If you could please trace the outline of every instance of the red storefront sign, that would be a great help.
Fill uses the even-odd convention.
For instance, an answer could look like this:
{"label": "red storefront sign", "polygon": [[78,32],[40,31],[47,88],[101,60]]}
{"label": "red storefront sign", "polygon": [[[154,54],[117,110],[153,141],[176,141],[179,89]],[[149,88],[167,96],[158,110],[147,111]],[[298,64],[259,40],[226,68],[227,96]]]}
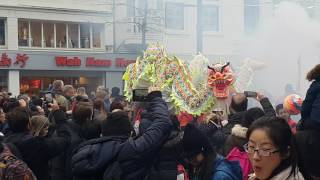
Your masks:
{"label": "red storefront sign", "polygon": [[11,65],[11,57],[10,59],[6,53],[2,53],[0,62],[0,66],[2,67],[7,66],[5,67],[10,67]]}
{"label": "red storefront sign", "polygon": [[[81,65],[81,59],[78,57],[69,58],[65,56],[56,56],[55,58],[55,62],[57,66],[61,67],[65,66],[80,67]],[[106,59],[97,59],[93,57],[86,57],[85,62],[85,66],[88,67],[111,67],[112,65],[112,60]],[[127,60],[124,58],[116,58],[115,61],[116,61],[115,63],[116,67],[121,68],[126,68],[129,64],[134,63],[135,63],[135,60]]]}
{"label": "red storefront sign", "polygon": [[16,57],[16,62],[15,60],[14,64],[17,65],[21,63],[20,68],[24,68],[26,64],[26,61],[30,58],[25,54],[20,54],[18,53]]}
{"label": "red storefront sign", "polygon": [[116,67],[123,68],[127,67],[129,64],[134,63],[135,63],[135,60],[127,60],[124,58],[116,58]]}
{"label": "red storefront sign", "polygon": [[112,66],[112,61],[110,60],[96,59],[93,57],[87,57],[86,60],[86,66],[88,67],[92,66],[97,67],[108,67]]}
{"label": "red storefront sign", "polygon": [[[20,65],[20,68],[24,68],[26,64],[26,63],[29,58],[26,54],[19,54],[19,52],[16,56],[15,61],[13,64],[16,65]],[[0,63],[0,67],[10,67],[12,65],[12,59],[6,54],[8,53],[2,53],[1,56]]]}
{"label": "red storefront sign", "polygon": [[56,65],[59,66],[81,66],[81,59],[77,57],[69,58],[62,56],[57,56],[55,57]]}

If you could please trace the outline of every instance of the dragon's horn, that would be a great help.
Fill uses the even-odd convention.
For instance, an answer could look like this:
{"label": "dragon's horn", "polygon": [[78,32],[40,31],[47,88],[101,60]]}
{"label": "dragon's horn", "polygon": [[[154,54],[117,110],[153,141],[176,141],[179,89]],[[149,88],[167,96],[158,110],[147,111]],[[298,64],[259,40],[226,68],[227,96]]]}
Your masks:
{"label": "dragon's horn", "polygon": [[222,65],[221,72],[222,73],[226,67],[230,65],[230,62],[226,63],[223,67]]}
{"label": "dragon's horn", "polygon": [[208,68],[209,69],[215,72],[217,71],[213,68],[209,66],[207,66]]}

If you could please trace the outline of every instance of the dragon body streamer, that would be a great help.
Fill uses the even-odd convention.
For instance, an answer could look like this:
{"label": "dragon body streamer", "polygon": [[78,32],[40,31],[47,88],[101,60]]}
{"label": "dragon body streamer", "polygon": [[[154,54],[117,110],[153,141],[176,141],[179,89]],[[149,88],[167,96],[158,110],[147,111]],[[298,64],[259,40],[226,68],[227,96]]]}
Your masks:
{"label": "dragon body streamer", "polygon": [[[164,95],[166,102],[173,106],[176,112],[186,112],[193,115],[200,115],[205,112],[212,111],[215,106],[222,106],[227,107],[227,101],[231,87],[235,84],[237,76],[233,72],[230,66],[230,63],[219,63],[209,66],[208,60],[201,54],[197,55],[189,64],[175,56],[168,56],[165,51],[164,47],[158,44],[153,44],[147,48],[142,57],[138,57],[135,63],[128,66],[123,77],[125,84],[124,92],[129,101],[132,99],[132,93],[133,89],[147,88],[151,86],[156,86],[160,88]],[[242,87],[238,89],[242,89],[251,82],[241,83]],[[250,65],[249,63],[241,69],[247,70],[246,66]]]}

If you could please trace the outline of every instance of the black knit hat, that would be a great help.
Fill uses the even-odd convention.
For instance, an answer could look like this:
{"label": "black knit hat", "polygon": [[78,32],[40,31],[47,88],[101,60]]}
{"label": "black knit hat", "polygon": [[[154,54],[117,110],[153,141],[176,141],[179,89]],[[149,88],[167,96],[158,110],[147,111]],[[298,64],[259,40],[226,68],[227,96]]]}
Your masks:
{"label": "black knit hat", "polygon": [[114,112],[109,114],[107,118],[107,119],[102,122],[102,132],[103,136],[109,136],[126,135],[130,135],[132,128],[129,118],[127,113],[123,111],[117,111],[119,112]]}
{"label": "black knit hat", "polygon": [[185,153],[184,155],[188,158],[194,157],[195,156],[200,153],[202,153],[206,156],[207,155],[211,152],[213,152],[213,150],[207,137],[196,127],[192,124],[188,124],[185,128],[183,139],[183,148]]}
{"label": "black knit hat", "polygon": [[251,108],[245,112],[244,117],[244,118],[241,123],[242,126],[245,127],[249,128],[252,123],[256,120],[265,115],[264,111],[261,108],[257,107],[253,107],[255,108]]}
{"label": "black knit hat", "polygon": [[111,91],[111,97],[118,97],[120,94],[120,88],[116,87],[113,87]]}

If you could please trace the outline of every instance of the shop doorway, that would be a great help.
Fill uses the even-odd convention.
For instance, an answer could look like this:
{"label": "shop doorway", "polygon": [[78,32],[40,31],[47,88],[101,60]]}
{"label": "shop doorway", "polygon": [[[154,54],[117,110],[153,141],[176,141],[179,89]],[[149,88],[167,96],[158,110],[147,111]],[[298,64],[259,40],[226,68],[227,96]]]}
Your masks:
{"label": "shop doorway", "polygon": [[8,91],[8,71],[4,70],[0,70],[0,91]]}
{"label": "shop doorway", "polygon": [[[52,85],[52,83],[56,80],[61,80],[63,81],[65,85],[71,85],[76,89],[80,87],[85,87],[88,95],[91,91],[95,91],[96,87],[103,85],[104,79],[103,73],[99,72],[92,73],[90,72],[82,73],[80,74],[76,72],[61,72],[53,71],[55,72],[46,73],[47,75],[37,72],[25,72],[21,73],[20,78],[20,93],[22,94],[37,95],[42,91],[48,91]],[[62,75],[69,75],[67,76],[60,76]]]}

